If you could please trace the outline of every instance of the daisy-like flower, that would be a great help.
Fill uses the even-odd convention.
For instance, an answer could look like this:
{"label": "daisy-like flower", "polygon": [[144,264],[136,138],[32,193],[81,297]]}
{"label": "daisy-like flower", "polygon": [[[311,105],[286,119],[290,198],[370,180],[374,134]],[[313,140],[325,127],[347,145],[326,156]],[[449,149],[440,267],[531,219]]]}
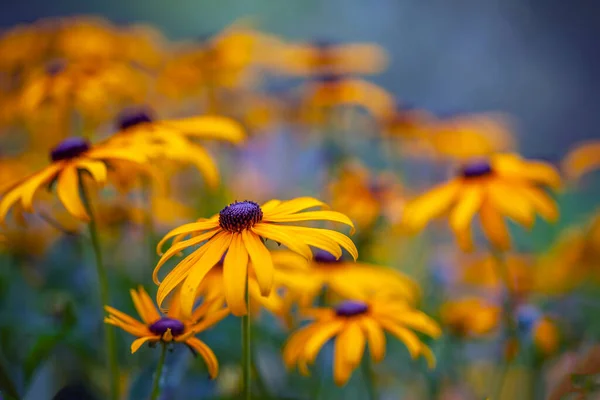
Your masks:
{"label": "daisy-like flower", "polygon": [[120,131],[107,141],[116,147],[129,147],[136,148],[145,153],[152,159],[161,159],[192,164],[202,173],[209,185],[213,187],[217,185],[219,178],[217,166],[207,151],[201,146],[190,141],[194,139],[215,139],[227,141],[234,144],[240,143],[245,137],[244,130],[240,124],[228,118],[216,116],[205,116],[193,117],[176,120],[155,120],[153,114],[149,109],[142,107],[133,107],[122,111],[118,121]]}
{"label": "daisy-like flower", "polygon": [[211,305],[197,308],[189,318],[183,318],[176,304],[172,306],[167,314],[161,315],[148,294],[143,287],[139,287],[137,291],[132,289],[130,293],[135,307],[142,321],[137,320],[126,314],[106,304],[105,309],[109,316],[104,318],[104,322],[117,327],[137,337],[131,345],[131,352],[135,353],[144,343],[154,344],[160,342],[169,343],[173,342],[186,344],[196,354],[200,354],[206,363],[210,376],[214,379],[218,374],[218,365],[217,358],[209,347],[195,336],[216,324],[230,313],[227,308],[215,307]]}
{"label": "daisy-like flower", "polygon": [[340,303],[334,308],[315,308],[304,311],[307,316],[316,320],[294,333],[288,340],[283,351],[284,362],[289,369],[297,363],[300,373],[308,375],[308,364],[314,363],[319,351],[331,338],[335,337],[335,343],[333,367],[334,380],[337,385],[342,386],[347,382],[352,372],[360,363],[367,343],[373,362],[379,362],[384,358],[386,343],[384,331],[388,332],[404,343],[413,359],[423,355],[432,369],[435,365],[435,359],[431,351],[412,330],[416,330],[434,338],[441,336],[441,331],[437,324],[423,312],[414,309],[403,302],[373,299],[368,301],[358,300],[347,300]]}
{"label": "daisy-like flower", "polygon": [[571,150],[564,159],[562,163],[562,170],[569,179],[576,180],[580,178],[584,175],[595,170],[600,169],[600,140],[593,140],[578,145]]}
{"label": "daisy-like flower", "polygon": [[482,229],[489,241],[500,250],[510,248],[510,237],[503,216],[507,216],[519,224],[530,228],[533,224],[537,213],[546,220],[554,221],[559,217],[555,201],[544,191],[544,187],[559,188],[560,178],[556,170],[545,162],[525,160],[514,154],[498,154],[485,159],[479,159],[463,164],[457,177],[432,189],[408,204],[404,210],[403,223],[406,228],[414,231],[423,229],[430,220],[444,215],[448,215],[450,225],[462,249],[471,250],[473,246],[470,224],[475,214],[479,213]]}
{"label": "daisy-like flower", "polygon": [[[245,296],[249,259],[262,296],[270,295],[273,286],[274,274],[273,259],[262,239],[270,239],[307,258],[312,259],[311,246],[324,249],[339,258],[342,254],[342,246],[356,259],[358,254],[354,243],[345,235],[332,230],[290,225],[285,224],[291,222],[324,220],[343,223],[353,228],[351,220],[343,214],[329,210],[303,211],[311,208],[326,206],[323,202],[313,198],[303,197],[287,201],[271,200],[261,206],[253,201],[234,202],[222,209],[220,213],[208,219],[201,219],[194,223],[184,225],[169,232],[158,244],[159,253],[163,244],[171,238],[175,238],[174,243],[162,256],[153,272],[153,279],[159,286],[157,297],[160,306],[167,295],[183,282],[181,297],[181,307],[184,315],[190,315],[196,296],[197,290],[208,272],[216,265],[224,254],[223,273],[227,303],[235,316],[247,315]],[[160,283],[157,274],[166,261],[186,248],[197,245],[202,245],[182,261]],[[185,235],[193,235],[189,240],[181,241]]]}
{"label": "daisy-like flower", "polygon": [[[390,298],[401,299],[413,304],[420,296],[420,289],[416,282],[400,272],[388,267],[358,262],[350,262],[342,257],[337,257],[325,250],[317,250],[310,262],[310,269],[309,274],[314,284],[307,287],[301,292],[291,292],[290,296],[295,296],[294,300],[297,300],[302,307],[310,306],[320,294],[321,290],[327,289],[328,297],[349,298],[370,297],[378,293],[381,297],[386,296]],[[298,255],[290,255],[287,259],[302,258]]]}
{"label": "daisy-like flower", "polygon": [[461,299],[447,302],[443,304],[440,313],[443,325],[447,326],[453,334],[462,337],[479,337],[489,333],[499,326],[501,314],[501,308],[481,298],[473,297],[466,297]]}
{"label": "daisy-like flower", "polygon": [[114,174],[130,174],[136,171],[146,174],[150,174],[149,168],[146,164],[148,160],[145,156],[130,149],[99,145],[93,147],[85,138],[73,137],[64,140],[52,149],[50,154],[51,164],[39,171],[18,181],[5,190],[0,201],[0,223],[4,222],[10,209],[13,208],[18,216],[24,211],[29,212],[34,212],[33,204],[36,193],[42,188],[50,187],[56,181],[56,191],[59,199],[69,213],[81,221],[89,222],[90,218],[80,196],[82,172],[87,172],[97,186],[103,186],[106,182],[110,171]]}

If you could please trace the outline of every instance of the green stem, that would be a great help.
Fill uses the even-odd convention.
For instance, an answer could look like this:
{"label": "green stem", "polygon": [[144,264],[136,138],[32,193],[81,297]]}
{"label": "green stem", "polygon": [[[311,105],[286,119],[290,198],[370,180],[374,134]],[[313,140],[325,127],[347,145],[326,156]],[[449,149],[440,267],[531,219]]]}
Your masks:
{"label": "green stem", "polygon": [[372,362],[369,355],[365,353],[362,360],[362,368],[363,376],[368,394],[370,400],[377,400],[378,398],[376,385],[374,381],[374,375],[372,367]]}
{"label": "green stem", "polygon": [[159,360],[157,366],[153,382],[151,397],[151,400],[158,400],[161,390],[160,386],[160,382],[165,361],[167,350],[167,345],[165,342],[161,342],[161,352]]}
{"label": "green stem", "polygon": [[251,356],[250,313],[250,306],[248,286],[248,278],[246,278],[245,297],[247,311],[246,315],[242,316],[242,357],[243,389],[243,398],[247,400],[251,399],[251,384],[250,380],[251,376]]}
{"label": "green stem", "polygon": [[[102,261],[102,257],[96,222],[92,212],[90,203],[83,180],[82,174],[79,175],[79,185],[81,198],[83,203],[90,218],[88,226],[95,257],[97,271],[102,311],[103,314],[104,306],[109,304],[109,297],[107,273]],[[105,345],[108,358],[108,362],[110,377],[110,387],[111,399],[117,400],[119,396],[119,376],[117,360],[116,345],[114,330],[112,326],[108,324],[103,324],[105,332]]]}
{"label": "green stem", "polygon": [[144,229],[149,249],[149,265],[155,265],[157,256],[156,248],[157,240],[156,230],[154,225],[153,212],[153,203],[151,183],[148,178],[143,178],[142,183],[142,191],[146,201],[146,205],[144,215]]}

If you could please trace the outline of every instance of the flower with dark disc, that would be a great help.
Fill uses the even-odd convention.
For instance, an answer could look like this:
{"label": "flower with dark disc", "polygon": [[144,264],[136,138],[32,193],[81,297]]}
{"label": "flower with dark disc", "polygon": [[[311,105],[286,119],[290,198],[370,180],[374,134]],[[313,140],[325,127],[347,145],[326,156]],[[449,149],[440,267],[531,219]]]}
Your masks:
{"label": "flower with dark disc", "polygon": [[341,303],[335,308],[335,312],[337,316],[344,317],[350,317],[359,315],[364,314],[368,311],[368,305],[362,301],[348,300]]}
{"label": "flower with dark disc", "polygon": [[51,160],[55,162],[60,160],[71,159],[76,157],[89,150],[90,148],[90,143],[86,139],[78,137],[72,137],[64,140],[54,147],[51,151]]}
{"label": "flower with dark disc", "polygon": [[467,178],[474,178],[486,176],[490,175],[493,171],[491,166],[488,161],[476,161],[466,165],[461,169],[461,173],[462,177]]}
{"label": "flower with dark disc", "polygon": [[132,127],[145,123],[149,123],[153,121],[152,114],[149,109],[142,107],[137,107],[124,110],[118,117],[118,125],[121,130],[125,130]]}
{"label": "flower with dark disc", "polygon": [[254,202],[245,200],[240,202],[235,202],[222,209],[219,214],[219,223],[222,228],[230,232],[241,232],[244,230],[248,230],[263,219],[263,213],[259,205]]}
{"label": "flower with dark disc", "polygon": [[172,336],[178,336],[185,332],[185,324],[177,319],[163,317],[148,327],[151,332],[161,336],[167,332],[170,328]]}

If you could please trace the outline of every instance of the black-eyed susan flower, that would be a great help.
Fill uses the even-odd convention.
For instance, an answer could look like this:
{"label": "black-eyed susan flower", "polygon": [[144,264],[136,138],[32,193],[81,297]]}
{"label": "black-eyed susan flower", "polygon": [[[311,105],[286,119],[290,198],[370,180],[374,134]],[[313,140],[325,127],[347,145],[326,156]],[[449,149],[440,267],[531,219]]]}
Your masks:
{"label": "black-eyed susan flower", "polygon": [[170,343],[183,343],[193,350],[195,354],[200,354],[206,363],[210,376],[214,379],[218,374],[218,365],[217,358],[209,347],[195,336],[211,327],[227,316],[229,312],[228,308],[212,307],[199,307],[189,317],[183,318],[176,304],[172,306],[166,314],[161,315],[152,300],[143,287],[139,287],[137,291],[132,289],[130,293],[135,307],[142,321],[137,320],[126,314],[106,304],[105,309],[109,316],[104,318],[104,322],[117,327],[137,337],[131,345],[131,352],[135,353],[144,343],[154,344],[159,342]]}
{"label": "black-eyed susan flower", "polygon": [[441,336],[441,331],[437,324],[423,312],[414,309],[404,302],[370,299],[372,300],[347,300],[340,303],[334,308],[319,308],[309,309],[304,312],[306,316],[316,320],[291,335],[287,342],[283,351],[284,362],[288,368],[298,365],[299,371],[303,374],[308,375],[308,365],[314,362],[320,350],[330,339],[335,338],[333,368],[334,382],[341,387],[348,381],[352,372],[360,364],[367,343],[373,362],[379,362],[385,357],[386,343],[384,332],[388,332],[404,343],[413,359],[423,355],[432,369],[435,365],[435,359],[431,351],[412,330],[416,330],[434,338]]}
{"label": "black-eyed susan flower", "polygon": [[476,297],[465,297],[461,299],[449,301],[443,304],[440,313],[442,324],[448,327],[451,332],[460,337],[481,337],[493,331],[499,326],[501,314],[501,307],[482,298]]}
{"label": "black-eyed susan flower", "polygon": [[450,225],[462,249],[469,250],[473,247],[470,224],[474,216],[478,213],[483,231],[490,242],[499,249],[506,249],[510,247],[510,237],[503,217],[505,216],[526,227],[532,227],[536,213],[550,221],[555,221],[558,217],[558,211],[555,201],[545,192],[544,187],[556,188],[560,186],[560,178],[556,170],[545,162],[525,160],[515,154],[499,154],[488,158],[474,160],[463,164],[459,171],[458,176],[448,182],[435,187],[425,194],[415,199],[406,206],[403,218],[403,225],[410,230],[421,230],[430,220],[444,215],[448,215]]}
{"label": "black-eyed susan flower", "polygon": [[575,180],[592,171],[600,169],[600,140],[592,140],[578,145],[573,148],[562,161],[562,168],[567,178]]}
{"label": "black-eyed susan flower", "polygon": [[[241,316],[246,314],[245,294],[249,259],[262,296],[269,295],[273,286],[274,270],[272,256],[262,240],[269,239],[283,245],[308,259],[312,258],[311,246],[324,249],[339,258],[342,254],[342,246],[356,259],[357,251],[353,242],[345,235],[332,230],[291,225],[286,223],[305,221],[326,221],[339,222],[353,227],[351,220],[343,214],[329,210],[303,211],[311,208],[324,207],[324,203],[314,198],[304,197],[286,201],[271,200],[261,206],[253,201],[243,201],[231,203],[216,215],[208,219],[200,219],[196,222],[184,225],[169,232],[158,244],[158,251],[169,238],[176,238],[170,248],[163,254],[154,271],[153,280],[160,285],[156,296],[160,306],[167,295],[183,282],[181,297],[181,305],[184,316],[190,314],[198,288],[208,272],[216,265],[224,254],[223,272],[227,302],[234,315]],[[166,261],[186,248],[197,245],[202,245],[182,261],[160,283],[157,274]],[[182,241],[183,236],[192,235],[190,239]]]}
{"label": "black-eyed susan flower", "polygon": [[[303,291],[288,293],[303,307],[309,307],[323,290],[327,290],[328,298],[354,298],[371,297],[376,294],[380,296],[401,299],[412,304],[420,297],[420,290],[417,284],[411,278],[392,268],[360,262],[350,262],[342,257],[337,257],[325,250],[317,250],[310,262],[309,274],[314,284],[306,287]],[[290,263],[295,258],[299,258],[303,256],[290,254],[288,259]]]}
{"label": "black-eyed susan flower", "polygon": [[9,211],[13,207],[18,215],[24,210],[28,212],[33,212],[34,197],[40,189],[49,187],[56,182],[56,192],[61,202],[70,214],[80,220],[88,222],[90,218],[80,196],[81,181],[82,177],[81,172],[86,172],[97,186],[102,186],[106,183],[109,172],[116,174],[138,172],[149,173],[148,160],[145,156],[130,149],[99,145],[94,147],[85,139],[78,137],[72,137],[62,141],[52,149],[50,154],[51,164],[39,171],[18,181],[5,190],[0,201],[0,222],[4,222]]}
{"label": "black-eyed susan flower", "polygon": [[148,108],[140,107],[134,107],[123,110],[118,120],[119,132],[109,139],[107,142],[117,147],[133,147],[148,155],[150,159],[167,160],[192,164],[203,174],[209,186],[216,186],[219,178],[217,166],[207,151],[201,146],[193,142],[194,139],[212,139],[223,140],[235,144],[240,143],[245,137],[244,130],[240,124],[228,118],[216,116],[202,116],[186,118],[175,120],[156,120],[153,114]]}

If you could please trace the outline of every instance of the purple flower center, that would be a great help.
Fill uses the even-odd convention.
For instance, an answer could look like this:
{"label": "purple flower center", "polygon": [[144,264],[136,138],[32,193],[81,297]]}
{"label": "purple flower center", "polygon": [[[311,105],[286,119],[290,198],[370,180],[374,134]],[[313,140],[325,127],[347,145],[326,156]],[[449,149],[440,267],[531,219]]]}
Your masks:
{"label": "purple flower center", "polygon": [[485,176],[492,174],[493,170],[489,162],[484,160],[479,161],[475,161],[468,164],[462,167],[461,171],[461,175],[465,178],[473,178]]}
{"label": "purple flower center", "polygon": [[145,123],[149,123],[153,121],[152,114],[150,110],[146,108],[142,107],[137,107],[124,110],[118,117],[118,126],[120,130],[125,130],[134,126]]}
{"label": "purple flower center", "polygon": [[336,315],[343,317],[350,317],[366,313],[368,310],[368,305],[361,301],[352,300],[348,300],[339,304],[335,309]]}
{"label": "purple flower center", "polygon": [[90,143],[86,139],[79,137],[71,137],[64,140],[54,147],[51,151],[51,160],[56,161],[75,158],[90,149]]}
{"label": "purple flower center", "polygon": [[66,67],[67,64],[65,60],[61,59],[57,59],[49,62],[47,64],[45,68],[46,73],[50,76],[55,76],[63,72]]}
{"label": "purple flower center", "polygon": [[182,334],[185,330],[185,325],[180,320],[164,317],[150,325],[149,330],[153,333],[157,335],[162,335],[167,332],[168,329],[170,329],[173,336],[177,336]]}
{"label": "purple flower center", "polygon": [[338,258],[337,260],[335,256],[328,252],[323,250],[317,250],[314,255],[313,260],[318,263],[330,264],[337,263],[338,263],[342,261],[341,256],[339,260]]}
{"label": "purple flower center", "polygon": [[328,73],[324,73],[319,75],[315,76],[314,80],[320,83],[325,84],[332,84],[330,85],[338,84],[342,82],[344,78],[343,76],[339,74]]}
{"label": "purple flower center", "polygon": [[263,217],[263,213],[260,207],[257,203],[246,200],[239,202],[235,202],[222,209],[219,214],[219,221],[221,228],[222,228],[230,232],[240,232],[249,229],[257,223],[261,221]]}

